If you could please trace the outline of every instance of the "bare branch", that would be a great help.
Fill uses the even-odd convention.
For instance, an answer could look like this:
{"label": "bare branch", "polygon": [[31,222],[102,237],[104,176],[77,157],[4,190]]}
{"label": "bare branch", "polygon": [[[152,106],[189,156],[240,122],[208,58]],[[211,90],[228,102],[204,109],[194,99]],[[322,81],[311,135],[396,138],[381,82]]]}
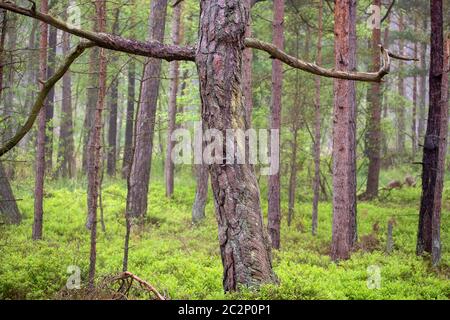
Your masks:
{"label": "bare branch", "polygon": [[386,13],[382,19],[381,18],[381,23],[382,23],[389,17],[391,10],[392,10],[394,5],[396,1],[394,0],[392,0],[392,1]]}
{"label": "bare branch", "polygon": [[52,77],[51,77],[45,82],[41,91],[40,91],[28,117],[25,123],[11,139],[7,141],[4,145],[0,147],[0,157],[5,154],[18,144],[21,140],[31,129],[40,111],[44,104],[46,98],[49,92],[54,86],[58,80],[62,78],[64,74],[68,71],[71,65],[86,49],[94,46],[95,44],[91,42],[81,42],[67,57],[64,62],[55,73]]}
{"label": "bare branch", "polygon": [[369,82],[381,82],[383,77],[389,73],[390,69],[390,53],[381,46],[380,47],[382,53],[383,61],[381,69],[377,72],[353,72],[339,71],[332,69],[327,69],[312,63],[305,62],[280,50],[272,44],[260,41],[255,39],[247,38],[245,41],[245,45],[250,48],[258,49],[267,52],[273,57],[283,62],[292,67],[317,75],[326,77]]}
{"label": "bare branch", "polygon": [[195,47],[184,47],[173,45],[165,45],[157,41],[153,41],[143,42],[135,40],[123,38],[122,37],[106,33],[98,33],[91,31],[83,30],[69,24],[50,15],[41,13],[36,11],[18,6],[10,2],[2,0],[0,3],[0,8],[22,15],[37,19],[59,29],[77,36],[84,38],[93,42],[98,46],[107,49],[149,57],[163,59],[169,61],[178,60],[191,61],[195,61]]}

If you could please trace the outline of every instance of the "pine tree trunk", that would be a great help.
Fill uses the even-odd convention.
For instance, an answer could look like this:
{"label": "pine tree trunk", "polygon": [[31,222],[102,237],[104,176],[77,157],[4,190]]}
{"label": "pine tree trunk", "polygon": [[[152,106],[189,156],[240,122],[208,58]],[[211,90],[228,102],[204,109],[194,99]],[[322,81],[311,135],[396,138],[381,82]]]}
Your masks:
{"label": "pine tree trunk", "polygon": [[[419,115],[418,128],[419,138],[420,144],[423,144],[423,141],[425,133],[426,127],[425,127],[427,103],[426,99],[427,93],[427,66],[426,62],[427,58],[427,47],[428,49],[427,43],[423,42],[420,48],[420,64],[421,74],[419,82],[420,87],[420,91],[419,96],[420,96],[419,105]],[[425,32],[428,30],[427,18],[425,18],[423,22],[422,31]]]}
{"label": "pine tree trunk", "polygon": [[[169,69],[169,79],[170,77],[169,90],[168,115],[167,146],[165,161],[165,172],[166,194],[167,197],[172,197],[174,190],[174,164],[171,157],[174,144],[171,138],[173,132],[176,128],[177,98],[179,79],[179,61],[171,61]],[[182,3],[180,3],[173,9],[172,32],[172,42],[175,46],[180,44],[181,26],[181,21]]]}
{"label": "pine tree trunk", "polygon": [[[93,126],[90,135],[88,149],[89,150],[87,162],[88,166],[88,199],[87,203],[88,209],[88,221],[91,232],[90,239],[90,252],[89,275],[89,287],[93,288],[95,283],[96,263],[96,249],[97,227],[97,213],[100,182],[101,159],[102,161],[101,146],[102,116],[106,91],[106,58],[105,49],[100,48],[98,59],[99,63],[98,96]],[[98,32],[105,32],[106,28],[106,4],[105,0],[95,0],[96,9]]]}
{"label": "pine tree trunk", "polygon": [[[54,86],[49,92],[47,98],[45,121],[46,121],[45,144],[45,148],[46,170],[49,174],[51,172],[53,164],[52,160],[53,156],[53,130],[54,126],[53,121],[54,116],[55,90]],[[49,25],[48,44],[49,50],[47,60],[48,58],[47,78],[49,78],[53,75],[55,71],[56,57],[57,35],[57,29]]]}
{"label": "pine tree trunk", "polygon": [[9,180],[4,169],[2,162],[0,160],[0,214],[5,218],[0,220],[6,220],[6,223],[17,224],[21,223],[21,215],[16,202],[12,189],[10,185]]}
{"label": "pine tree trunk", "polygon": [[[251,127],[252,120],[253,102],[252,74],[253,52],[251,48],[245,48],[243,55],[243,81],[242,79],[243,87],[243,91],[245,100],[245,104],[247,111],[247,118],[248,126]],[[245,36],[247,38],[251,37],[252,33],[252,29],[251,24],[252,23],[251,14],[249,13],[249,17],[248,22],[246,27]],[[255,3],[251,0],[244,0],[247,7],[250,13],[252,4]]]}
{"label": "pine tree trunk", "polygon": [[[44,187],[45,163],[45,140],[46,118],[46,105],[45,103],[38,116],[38,127],[36,157],[35,188],[34,213],[34,219],[32,233],[32,240],[38,240],[42,238],[43,220],[43,209]],[[43,87],[43,83],[46,79],[47,75],[47,51],[48,29],[48,24],[41,22],[40,25],[39,74],[41,88]],[[41,5],[40,12],[46,14],[48,11],[48,0],[42,0]]]}
{"label": "pine tree trunk", "polygon": [[[280,226],[281,222],[280,199],[280,173],[278,172],[269,176],[268,189],[268,232],[271,238],[273,248],[280,249]],[[272,97],[271,116],[270,123],[271,129],[280,130],[281,118],[282,91],[283,73],[282,61],[274,59],[272,63]],[[273,37],[273,44],[278,48],[282,50],[284,49],[284,0],[274,0]]]}
{"label": "pine tree trunk", "polygon": [[[402,103],[396,107],[397,113],[397,152],[400,156],[404,155],[405,151],[405,132],[406,134],[405,125],[405,107],[404,103]],[[404,77],[402,74],[404,63],[399,59],[399,68],[398,91],[399,97],[406,98],[405,93],[405,84]],[[404,30],[404,21],[402,11],[399,11],[399,33],[402,33]],[[404,56],[404,42],[401,38],[399,41],[399,54]]]}
{"label": "pine tree trunk", "polygon": [[[152,58],[148,58],[144,70],[144,77],[141,90],[141,100],[136,123],[135,148],[130,174],[130,188],[127,195],[127,211],[130,216],[143,218],[146,215],[151,165],[156,111],[159,91],[161,67],[161,60]],[[151,3],[151,11],[149,21],[149,30],[150,40],[163,42],[167,7],[167,0],[156,0]]]}
{"label": "pine tree trunk", "polygon": [[[59,143],[58,154],[60,173],[61,177],[67,178],[71,178],[75,177],[76,167],[74,151],[73,122],[72,97],[72,80],[70,70],[68,70],[64,75],[62,81],[63,83],[62,88],[61,117],[61,121]],[[62,50],[64,57],[70,52],[70,34],[64,31],[62,42]]]}
{"label": "pine tree trunk", "polygon": [[[315,104],[314,137],[314,179],[313,188],[314,192],[313,199],[312,224],[312,234],[317,235],[318,219],[318,208],[320,193],[320,166],[321,144],[321,101],[320,97],[321,93],[321,77],[316,76],[315,81]],[[323,21],[322,23],[323,15],[323,0],[320,0],[319,5],[318,37],[317,42],[317,55],[316,59],[318,65],[322,65],[322,43]]]}
{"label": "pine tree trunk", "polygon": [[[353,246],[357,239],[356,220],[356,109],[355,82],[344,80],[334,80],[334,107],[333,130],[333,216],[332,239],[331,257],[334,261],[349,258]],[[356,69],[356,0],[337,0],[335,4],[335,65],[337,70],[350,71]]]}
{"label": "pine tree trunk", "polygon": [[[219,241],[224,273],[223,283],[225,291],[235,291],[240,286],[257,286],[263,283],[274,282],[276,278],[272,270],[270,240],[264,228],[260,203],[260,193],[253,166],[248,164],[213,164],[209,167],[219,227]],[[243,103],[242,81],[242,64],[245,30],[248,20],[248,8],[239,0],[201,0],[200,5],[201,9],[198,47],[196,59],[200,83],[200,93],[202,101],[202,116],[205,128],[213,128],[225,134],[227,129],[238,129],[246,130],[246,109]]]}
{"label": "pine tree trunk", "polygon": [[[116,170],[117,138],[117,121],[118,113],[117,115],[118,103],[118,88],[119,82],[118,75],[115,75],[110,86],[110,91],[108,104],[109,114],[108,137],[107,164],[107,172],[109,176],[115,176]],[[118,35],[119,31],[119,20],[120,10],[115,8],[115,17],[112,29],[112,34]],[[111,61],[111,65],[115,66],[118,60],[117,55],[118,54],[112,53]]]}
{"label": "pine tree trunk", "polygon": [[209,175],[208,170],[208,165],[196,165],[196,193],[194,202],[192,210],[192,223],[196,224],[202,221],[205,217],[205,209],[207,200],[208,190],[208,179]]}
{"label": "pine tree trunk", "polygon": [[[448,104],[446,100],[448,93],[448,74],[444,74],[444,50],[443,19],[443,7],[442,0],[431,0],[431,56],[429,76],[429,97],[430,101],[427,128],[423,152],[422,193],[419,217],[419,225],[417,245],[417,254],[420,255],[426,252],[431,253],[433,257],[433,263],[437,263],[440,258],[440,216],[442,196],[442,184],[446,147],[448,112]],[[442,128],[445,124],[446,128]]]}

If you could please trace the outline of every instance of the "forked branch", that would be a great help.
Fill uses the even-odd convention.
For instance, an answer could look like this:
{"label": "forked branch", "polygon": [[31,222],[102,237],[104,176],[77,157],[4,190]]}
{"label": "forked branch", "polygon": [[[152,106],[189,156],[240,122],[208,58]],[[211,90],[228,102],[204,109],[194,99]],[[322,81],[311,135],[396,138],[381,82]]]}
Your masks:
{"label": "forked branch", "polygon": [[48,79],[43,85],[43,87],[39,93],[28,117],[25,123],[12,138],[7,141],[4,145],[0,147],[0,157],[2,156],[18,144],[22,139],[31,129],[37,117],[45,102],[45,100],[49,92],[54,86],[63,76],[69,69],[71,65],[86,49],[94,46],[95,44],[91,42],[86,42],[84,41],[79,44],[66,58],[64,62],[58,69],[53,76]]}

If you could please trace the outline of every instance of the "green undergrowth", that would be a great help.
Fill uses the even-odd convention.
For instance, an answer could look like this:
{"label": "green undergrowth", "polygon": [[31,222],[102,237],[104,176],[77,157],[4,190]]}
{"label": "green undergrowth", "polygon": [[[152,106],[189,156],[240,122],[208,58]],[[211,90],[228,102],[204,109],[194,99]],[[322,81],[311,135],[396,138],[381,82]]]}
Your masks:
{"label": "green undergrowth", "polygon": [[[222,268],[217,237],[217,228],[212,201],[208,200],[206,221],[197,226],[192,226],[190,217],[193,198],[194,181],[176,180],[176,190],[173,199],[165,199],[163,183],[157,181],[152,183],[147,217],[144,229],[133,233],[130,244],[129,270],[150,283],[172,299],[448,299],[450,295],[449,267],[450,189],[446,187],[442,220],[442,240],[443,254],[441,266],[436,269],[431,267],[427,259],[415,257],[415,248],[420,188],[412,188],[392,191],[384,199],[358,205],[359,247],[350,260],[335,264],[328,257],[331,238],[332,207],[330,202],[320,203],[318,236],[311,236],[311,201],[298,201],[291,226],[286,223],[287,206],[283,200],[282,250],[273,252],[273,267],[279,279],[279,285],[265,285],[257,291],[246,289],[237,294],[224,294],[222,288]],[[69,277],[68,266],[74,265],[80,268],[82,282],[87,280],[89,254],[89,232],[85,229],[86,206],[86,189],[83,183],[66,181],[50,182],[46,184],[43,241],[31,241],[31,230],[33,215],[33,190],[31,181],[15,182],[15,190],[24,219],[20,226],[0,226],[0,299],[51,299],[57,297]],[[102,200],[106,232],[102,232],[99,223],[97,273],[99,281],[105,276],[121,271],[125,229],[124,218],[126,187],[123,181],[105,181]],[[389,254],[385,253],[387,222],[394,219],[394,251]],[[374,265],[380,272],[380,287],[369,289],[367,283]],[[138,294],[134,298],[148,298]]]}

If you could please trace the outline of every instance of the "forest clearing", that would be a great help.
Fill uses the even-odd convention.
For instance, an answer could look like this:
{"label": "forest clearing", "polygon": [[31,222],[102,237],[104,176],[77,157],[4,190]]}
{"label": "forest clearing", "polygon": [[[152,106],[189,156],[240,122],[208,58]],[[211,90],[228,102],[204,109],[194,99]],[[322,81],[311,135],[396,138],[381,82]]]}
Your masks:
{"label": "forest clearing", "polygon": [[0,300],[450,300],[450,161],[449,144],[450,0],[199,0],[38,0],[0,1]]}

